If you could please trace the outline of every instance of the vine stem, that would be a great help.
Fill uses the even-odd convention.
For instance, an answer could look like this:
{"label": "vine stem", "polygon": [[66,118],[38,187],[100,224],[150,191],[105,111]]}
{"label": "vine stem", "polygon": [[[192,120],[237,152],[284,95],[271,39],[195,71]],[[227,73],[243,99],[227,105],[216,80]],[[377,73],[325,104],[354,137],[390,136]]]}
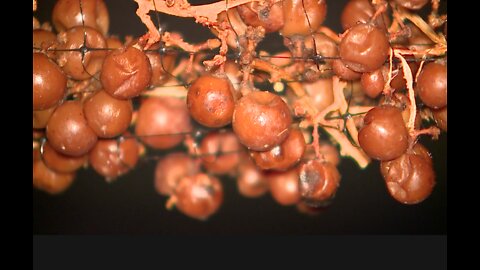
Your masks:
{"label": "vine stem", "polygon": [[[148,33],[141,38],[147,39],[147,43],[146,48],[148,48],[152,45],[160,40],[160,34],[154,23],[149,15],[149,11],[159,12],[179,17],[190,17],[195,18],[196,22],[208,26],[213,26],[217,24],[217,18],[218,14],[227,10],[246,3],[257,1],[260,0],[229,0],[227,6],[224,1],[219,1],[209,4],[193,6],[186,0],[177,0],[172,6],[168,6],[167,2],[163,0],[134,0],[139,5],[136,13],[148,30]],[[273,4],[282,0],[272,0]]]}

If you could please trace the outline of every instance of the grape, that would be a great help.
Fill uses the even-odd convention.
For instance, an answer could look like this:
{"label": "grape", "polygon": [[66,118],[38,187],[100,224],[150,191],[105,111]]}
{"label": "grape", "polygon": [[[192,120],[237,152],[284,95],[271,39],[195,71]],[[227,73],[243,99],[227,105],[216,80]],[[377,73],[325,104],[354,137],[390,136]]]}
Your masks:
{"label": "grape", "polygon": [[242,144],[248,148],[255,151],[265,151],[270,149],[284,141],[287,137],[289,133],[289,127],[292,121],[288,105],[278,96],[268,92],[257,91],[250,93],[239,100],[235,106],[232,123],[233,129]]}
{"label": "grape", "polygon": [[391,106],[386,105],[376,107],[369,111],[364,118],[364,125],[357,136],[361,147],[370,157],[383,161],[388,161],[400,157],[406,150],[408,146],[408,134],[401,112],[398,108]]}

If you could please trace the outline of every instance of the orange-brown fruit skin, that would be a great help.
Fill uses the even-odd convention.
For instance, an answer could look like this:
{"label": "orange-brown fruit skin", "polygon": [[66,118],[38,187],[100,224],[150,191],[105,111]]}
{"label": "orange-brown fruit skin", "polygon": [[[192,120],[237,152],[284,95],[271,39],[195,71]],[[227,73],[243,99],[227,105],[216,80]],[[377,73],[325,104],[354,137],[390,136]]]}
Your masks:
{"label": "orange-brown fruit skin", "polygon": [[57,151],[63,154],[78,157],[87,154],[95,144],[98,138],[94,131],[89,126],[84,116],[82,105],[80,101],[66,101],[55,110],[50,119],[46,127],[46,137],[52,147]]}
{"label": "orange-brown fruit skin", "polygon": [[104,35],[107,34],[109,27],[109,13],[106,5],[103,0],[81,0],[82,8],[80,9],[80,0],[58,0],[55,5],[52,12],[52,21],[55,28],[58,32],[64,31],[75,26],[81,26],[83,25],[94,28]]}
{"label": "orange-brown fruit skin", "polygon": [[421,100],[429,107],[433,109],[439,109],[445,107],[447,104],[447,69],[446,65],[438,63],[433,62],[425,65],[419,75],[417,79],[416,89]]}
{"label": "orange-brown fruit skin", "polygon": [[359,24],[348,29],[342,39],[339,45],[339,54],[343,63],[349,68],[356,72],[370,72],[374,71],[382,66],[388,58],[390,47],[389,41],[385,31],[371,24],[367,23],[368,24]]}
{"label": "orange-brown fruit skin", "polygon": [[233,132],[211,132],[203,138],[200,144],[200,152],[202,156],[201,160],[202,164],[209,173],[217,174],[221,175],[229,173],[236,169],[240,160],[240,156],[239,152],[243,147],[238,140],[236,136]]}
{"label": "orange-brown fruit skin", "polygon": [[67,80],[65,75],[55,62],[51,60],[45,55],[41,53],[33,53],[33,110],[46,110],[58,104],[63,99],[66,92]]}
{"label": "orange-brown fruit skin", "polygon": [[62,173],[56,172],[48,168],[41,159],[37,159],[33,164],[33,186],[38,189],[48,193],[52,195],[60,194],[67,190],[72,184],[75,178],[75,173]]}
{"label": "orange-brown fruit skin", "polygon": [[278,172],[272,171],[267,173],[266,176],[269,186],[270,192],[274,200],[281,205],[285,206],[294,205],[300,202],[301,197],[298,180],[298,172],[297,168],[294,168],[284,172]]}
{"label": "orange-brown fruit skin", "polygon": [[87,155],[77,157],[67,156],[60,153],[53,149],[47,140],[42,146],[42,158],[46,166],[53,170],[57,172],[64,173],[70,173],[75,171],[85,165],[87,161]]}
{"label": "orange-brown fruit skin", "polygon": [[284,37],[291,37],[296,35],[301,36],[307,36],[316,31],[326,18],[327,8],[326,0],[284,0],[283,3],[284,25],[280,32]]}
{"label": "orange-brown fruit skin", "polygon": [[184,133],[192,131],[192,127],[189,113],[185,101],[181,99],[172,97],[150,97],[142,101],[138,112],[138,116],[135,128],[135,134],[140,137],[141,140],[149,146],[156,149],[169,149],[181,143],[185,137]]}
{"label": "orange-brown fruit skin", "polygon": [[234,132],[238,137],[240,142],[250,150],[259,151],[265,151],[270,149],[284,141],[287,137],[289,132],[289,128],[292,122],[292,118],[287,104],[278,96],[268,92],[258,91],[254,91],[243,97],[238,101],[235,107],[232,124]]}
{"label": "orange-brown fruit skin", "polygon": [[152,71],[151,65],[149,59],[144,52],[134,47],[130,46],[115,50],[108,54],[104,61],[100,78],[105,91],[114,97],[120,99],[129,99],[138,96],[143,91],[144,91],[151,81]]}
{"label": "orange-brown fruit skin", "polygon": [[298,163],[302,157],[306,149],[306,145],[304,137],[301,131],[295,128],[291,130],[287,138],[282,143],[267,151],[260,152],[258,151],[250,151],[250,155],[253,159],[258,167],[264,170],[279,170],[283,171],[288,169],[292,167]]}
{"label": "orange-brown fruit skin", "polygon": [[118,139],[104,139],[98,140],[88,156],[90,164],[95,171],[109,180],[112,180],[126,173],[135,167],[139,158],[139,145],[135,138],[127,138],[131,135],[127,132],[124,139],[116,140]]}
{"label": "orange-brown fruit skin", "polygon": [[[87,48],[106,48],[106,41],[102,34],[93,28],[89,27],[76,26],[69,29],[65,32],[61,32],[57,37],[59,44],[58,48],[62,50],[73,50],[71,51],[57,51],[57,61],[62,68],[66,75],[75,80],[83,80],[88,79],[95,75],[101,70],[107,51],[103,50],[87,50],[82,59],[82,52],[77,50],[85,45]],[[86,42],[84,40],[86,35]]]}
{"label": "orange-brown fruit skin", "polygon": [[385,161],[397,158],[407,151],[408,143],[408,132],[406,127],[400,110],[394,106],[382,105],[372,109],[364,116],[364,125],[360,130],[358,136],[359,143],[360,145],[367,155],[374,159]]}
{"label": "orange-brown fruit skin", "polygon": [[[373,6],[369,0],[350,0],[344,7],[342,11],[341,18],[341,23],[344,30],[346,30],[360,23],[366,23],[370,21],[375,12],[375,10]],[[390,20],[387,14],[384,12],[383,16],[378,16],[374,23],[378,27],[385,29],[390,25]]]}
{"label": "orange-brown fruit skin", "polygon": [[318,202],[326,201],[334,196],[339,186],[341,177],[336,167],[330,163],[318,160],[310,160],[299,167],[299,188],[302,199],[308,204],[312,204],[313,205]]}
{"label": "orange-brown fruit skin", "polygon": [[236,100],[235,90],[227,77],[221,77],[210,75],[203,75],[194,81],[189,88],[187,95],[187,106],[192,117],[194,119],[201,124],[208,127],[222,127],[231,123]]}
{"label": "orange-brown fruit skin", "polygon": [[167,155],[158,161],[155,170],[155,179],[154,186],[156,191],[161,195],[166,195],[164,196],[172,195],[179,181],[184,177],[193,175],[199,172],[200,168],[199,163],[194,161],[190,156],[183,152],[175,152]]}
{"label": "orange-brown fruit skin", "polygon": [[213,214],[218,211],[223,201],[224,194],[223,193],[223,188],[219,180],[215,177],[200,173],[192,176],[185,177],[180,181],[175,190],[175,197],[177,198],[176,207],[179,211],[190,217],[201,220],[206,220]]}
{"label": "orange-brown fruit skin", "polygon": [[414,149],[418,146],[415,146],[413,150],[406,153],[394,160],[383,162],[382,161],[380,166],[382,175],[384,178],[389,194],[396,200],[404,204],[417,204],[429,197],[436,183],[436,178],[431,157],[426,149]]}
{"label": "orange-brown fruit skin", "polygon": [[259,6],[258,2],[252,2],[237,6],[237,11],[240,16],[245,23],[245,24],[256,27],[260,26],[264,27],[266,33],[270,33],[275,32],[281,29],[284,24],[283,7],[281,2],[278,2],[272,5],[267,8],[263,9]]}
{"label": "orange-brown fruit skin", "polygon": [[83,108],[85,116],[89,125],[100,138],[113,138],[125,132],[128,128],[131,122],[133,111],[132,100],[122,100],[114,98],[104,91],[101,90],[86,99],[83,105]]}

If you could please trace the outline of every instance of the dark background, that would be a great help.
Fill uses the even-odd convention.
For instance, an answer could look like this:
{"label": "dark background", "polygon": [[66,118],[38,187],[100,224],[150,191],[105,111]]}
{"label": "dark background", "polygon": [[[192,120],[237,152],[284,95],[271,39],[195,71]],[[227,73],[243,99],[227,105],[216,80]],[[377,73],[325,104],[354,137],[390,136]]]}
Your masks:
{"label": "dark background", "polygon": [[[187,217],[175,210],[169,211],[164,208],[166,198],[157,194],[153,186],[153,180],[155,161],[140,162],[136,169],[111,184],[107,184],[103,178],[90,169],[79,171],[73,186],[62,195],[52,196],[33,188],[33,234],[116,234],[120,233],[189,234],[255,233],[264,234],[447,234],[447,204],[446,180],[447,134],[442,133],[438,141],[432,141],[428,138],[422,138],[422,142],[432,152],[437,179],[437,184],[431,196],[425,201],[417,205],[408,206],[398,203],[389,196],[379,171],[379,162],[373,162],[366,170],[360,170],[352,160],[344,158],[339,166],[342,177],[341,185],[331,206],[318,216],[311,217],[298,213],[295,207],[283,207],[274,202],[269,193],[258,199],[251,199],[243,197],[237,192],[234,180],[229,178],[222,179],[225,195],[223,204],[218,212],[205,222],[198,221]],[[105,0],[110,13],[110,33],[119,35],[122,39],[126,35],[140,36],[147,30],[135,14],[137,4],[132,0]],[[195,42],[201,41],[211,34],[208,30],[195,24],[192,19],[178,18],[160,14],[161,21],[169,31],[175,30],[184,34],[186,41]],[[328,7],[327,19],[324,24],[339,32],[340,28],[339,16],[346,0],[327,1]],[[41,22],[50,21],[50,14],[55,0],[40,0],[35,15]],[[277,36],[271,36],[259,47],[277,50],[283,41]],[[190,1],[191,3],[214,2],[215,1]]]}

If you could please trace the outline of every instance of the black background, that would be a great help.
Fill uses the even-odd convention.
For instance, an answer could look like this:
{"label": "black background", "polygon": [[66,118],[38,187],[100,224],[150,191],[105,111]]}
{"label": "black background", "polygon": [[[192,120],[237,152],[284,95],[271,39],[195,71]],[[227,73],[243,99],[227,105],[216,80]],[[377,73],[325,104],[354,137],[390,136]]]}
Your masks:
{"label": "black background", "polygon": [[[225,192],[224,203],[218,212],[205,222],[198,221],[187,217],[175,210],[167,211],[164,206],[166,198],[157,194],[153,187],[153,177],[155,162],[141,162],[136,169],[111,184],[107,184],[103,178],[90,169],[79,171],[72,187],[60,196],[51,196],[33,188],[33,234],[116,234],[120,233],[189,234],[253,233],[268,234],[447,234],[447,204],[446,180],[447,154],[447,133],[442,133],[438,141],[432,141],[428,138],[421,139],[432,153],[437,179],[437,184],[431,196],[419,205],[407,206],[398,203],[389,196],[379,172],[378,162],[373,162],[366,170],[360,170],[353,161],[347,158],[342,159],[339,169],[342,175],[342,182],[333,204],[324,212],[318,216],[312,217],[299,214],[294,207],[284,207],[275,203],[269,194],[257,199],[244,198],[237,192],[234,180],[228,178],[222,179]],[[105,0],[110,13],[110,33],[122,36],[128,35],[139,36],[147,31],[135,14],[137,4],[131,0]],[[193,19],[177,18],[160,14],[160,19],[170,32],[174,30],[183,33],[187,41],[194,42],[205,40],[206,36],[210,35],[209,31],[194,23]],[[340,30],[339,17],[346,0],[328,1],[327,19],[324,24],[337,31]],[[45,0],[38,3],[38,10],[34,15],[42,22],[49,21],[54,0]],[[276,50],[281,42],[280,38],[271,36],[260,47]],[[189,1],[194,4],[207,1]]]}

